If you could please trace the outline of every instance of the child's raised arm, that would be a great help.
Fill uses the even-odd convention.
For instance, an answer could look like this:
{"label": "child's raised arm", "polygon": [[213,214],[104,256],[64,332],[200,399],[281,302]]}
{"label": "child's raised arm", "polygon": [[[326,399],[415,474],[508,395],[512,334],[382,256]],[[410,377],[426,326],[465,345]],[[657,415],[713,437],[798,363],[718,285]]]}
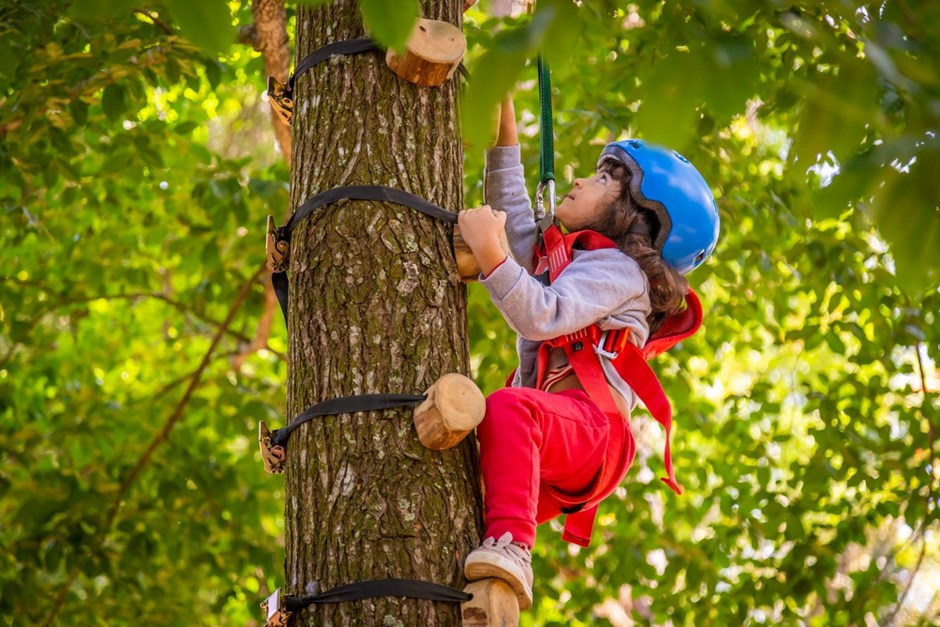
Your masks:
{"label": "child's raised arm", "polygon": [[507,96],[502,102],[501,107],[499,127],[496,146],[514,146],[518,144],[516,124],[513,101],[511,96]]}

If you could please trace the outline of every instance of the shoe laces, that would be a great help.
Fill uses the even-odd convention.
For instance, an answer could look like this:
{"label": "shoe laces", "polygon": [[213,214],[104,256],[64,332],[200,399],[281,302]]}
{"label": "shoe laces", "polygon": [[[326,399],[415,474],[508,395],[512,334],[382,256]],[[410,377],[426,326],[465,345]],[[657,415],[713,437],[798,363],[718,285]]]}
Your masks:
{"label": "shoe laces", "polygon": [[507,531],[498,539],[492,537],[488,537],[484,539],[482,546],[487,549],[504,552],[521,561],[527,564],[531,561],[529,548],[522,544],[513,541],[512,533]]}

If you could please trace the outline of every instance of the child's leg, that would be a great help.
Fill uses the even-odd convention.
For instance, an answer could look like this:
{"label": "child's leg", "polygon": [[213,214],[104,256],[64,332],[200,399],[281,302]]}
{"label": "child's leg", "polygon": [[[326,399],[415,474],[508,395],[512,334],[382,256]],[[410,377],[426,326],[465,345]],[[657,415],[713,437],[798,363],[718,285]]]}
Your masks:
{"label": "child's leg", "polygon": [[485,539],[482,546],[471,553],[465,562],[465,576],[471,581],[492,577],[500,578],[511,585],[523,610],[531,607],[533,577],[529,552],[534,542],[537,517],[554,517],[558,513],[545,498],[540,504],[539,487],[542,482],[574,494],[582,492],[590,486],[601,465],[608,438],[608,419],[583,391],[575,390],[552,394],[525,388],[505,388],[489,396],[485,416],[477,431],[481,452],[481,467],[485,485],[484,508]]}
{"label": "child's leg", "polygon": [[488,397],[486,415],[477,430],[481,451],[481,467],[485,488],[484,507],[485,537],[499,538],[506,532],[511,533],[514,541],[531,548],[534,542],[536,523],[557,515],[544,505],[539,508],[539,483],[546,483],[566,492],[576,494],[588,488],[599,470],[605,454],[609,430],[608,419],[583,391],[573,390],[552,394],[527,388],[503,388]]}

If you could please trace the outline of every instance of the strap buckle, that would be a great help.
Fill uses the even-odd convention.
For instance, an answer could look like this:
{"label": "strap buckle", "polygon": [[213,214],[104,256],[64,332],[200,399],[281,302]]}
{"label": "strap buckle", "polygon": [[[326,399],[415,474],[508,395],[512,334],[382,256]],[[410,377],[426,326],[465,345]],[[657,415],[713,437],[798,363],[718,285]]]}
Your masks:
{"label": "strap buckle", "polygon": [[284,447],[273,443],[273,435],[264,421],[259,421],[259,446],[265,471],[272,474],[279,474],[284,473],[286,457],[286,451]]}
{"label": "strap buckle", "polygon": [[563,348],[570,345],[574,351],[578,351],[583,350],[586,344],[592,345],[596,348],[601,333],[595,323],[572,333],[543,341],[554,348]]}
{"label": "strap buckle", "polygon": [[280,606],[280,590],[279,588],[261,603],[261,608],[266,612],[266,620],[265,627],[287,627],[289,618],[293,614]]}
{"label": "strap buckle", "polygon": [[292,118],[293,106],[293,95],[290,83],[283,84],[273,77],[269,76],[267,82],[267,88],[266,95],[273,110],[283,123],[290,126]]}
{"label": "strap buckle", "polygon": [[266,239],[266,247],[267,269],[273,273],[282,273],[287,271],[289,264],[289,242],[283,239],[279,229],[276,226],[273,216],[267,216]]}

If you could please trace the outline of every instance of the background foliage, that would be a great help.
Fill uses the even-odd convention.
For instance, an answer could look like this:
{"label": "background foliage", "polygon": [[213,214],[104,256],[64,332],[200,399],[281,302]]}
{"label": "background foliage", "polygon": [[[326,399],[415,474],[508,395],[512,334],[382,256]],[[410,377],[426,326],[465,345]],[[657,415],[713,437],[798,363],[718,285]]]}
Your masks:
{"label": "background foliage", "polygon": [[[940,617],[938,402],[940,227],[937,124],[940,113],[940,4],[923,0],[864,3],[845,0],[636,2],[541,0],[536,18],[491,19],[486,1],[467,12],[468,62],[474,77],[464,95],[467,204],[481,203],[482,148],[489,139],[492,104],[514,85],[532,187],[538,172],[533,54],[543,46],[554,69],[557,172],[562,180],[591,169],[601,144],[630,134],[668,143],[694,161],[718,194],[723,228],[718,251],[691,279],[707,304],[706,331],[656,362],[677,414],[676,463],[687,493],[678,499],[659,485],[661,436],[654,424],[637,419],[642,455],[618,496],[604,505],[592,549],[576,551],[544,527],[536,554],[536,605],[527,624],[861,624],[929,624]],[[286,335],[279,321],[265,349],[246,354],[263,309],[263,217],[286,210],[288,174],[275,149],[264,102],[262,60],[234,34],[251,22],[250,6],[236,2],[11,0],[0,6],[0,439],[0,612],[6,624],[246,624],[261,617],[256,605],[282,578],[282,483],[262,472],[253,439],[256,420],[282,425]],[[469,289],[471,341],[476,378],[488,392],[500,385],[514,358],[510,334],[479,288]],[[394,46],[407,33],[414,6],[362,0],[375,36]]]}

